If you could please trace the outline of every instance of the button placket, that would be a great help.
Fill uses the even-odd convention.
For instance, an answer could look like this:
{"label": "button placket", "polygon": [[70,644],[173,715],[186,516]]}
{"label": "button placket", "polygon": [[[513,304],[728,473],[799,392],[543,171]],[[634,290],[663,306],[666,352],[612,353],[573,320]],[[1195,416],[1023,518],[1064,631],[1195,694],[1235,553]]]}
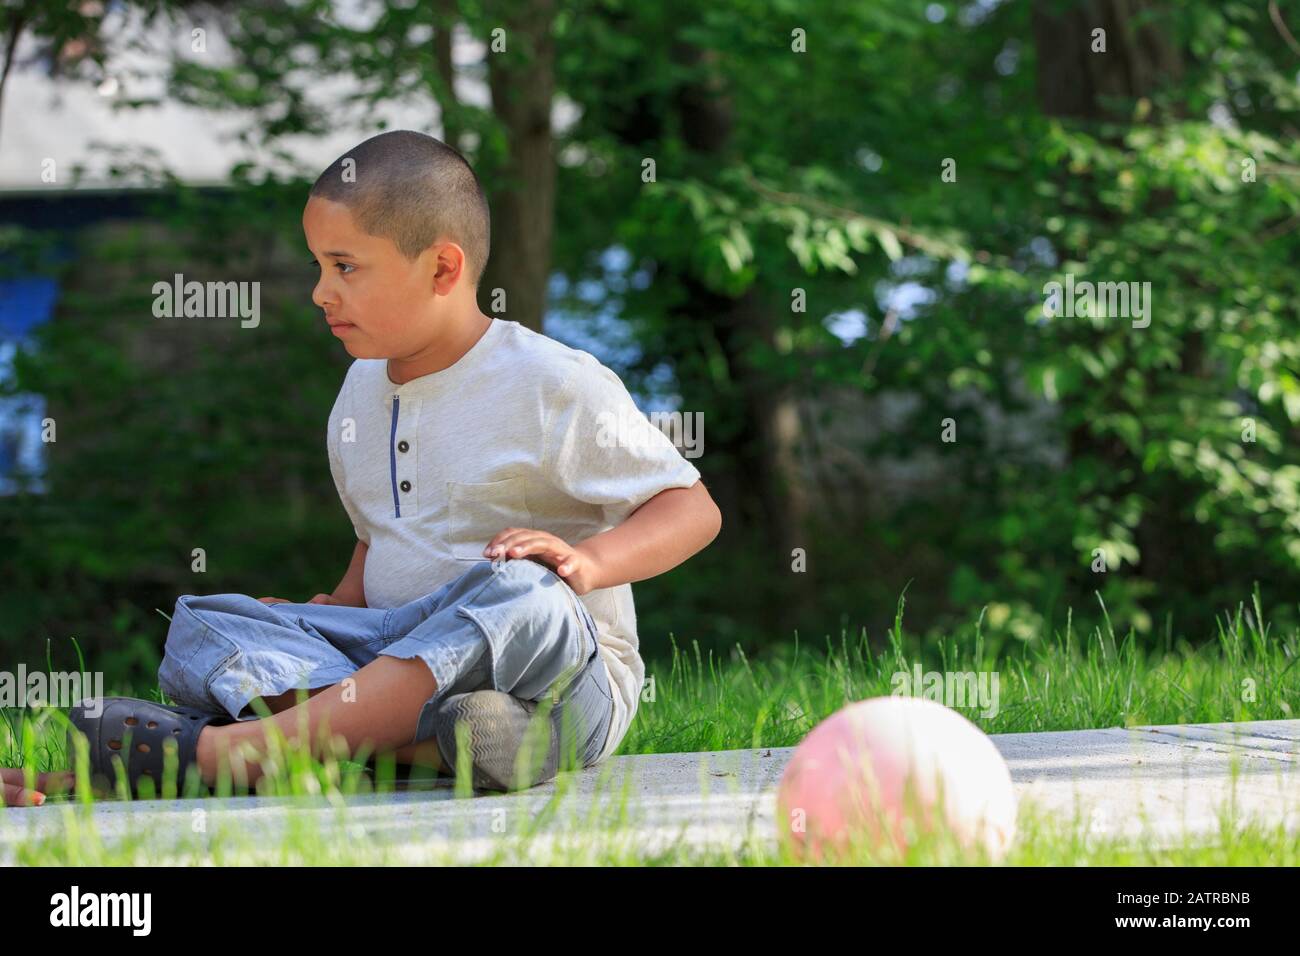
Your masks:
{"label": "button placket", "polygon": [[413,517],[418,514],[418,498],[417,445],[418,427],[422,401],[413,397],[405,397],[401,402],[401,411],[395,431],[395,471],[402,517]]}

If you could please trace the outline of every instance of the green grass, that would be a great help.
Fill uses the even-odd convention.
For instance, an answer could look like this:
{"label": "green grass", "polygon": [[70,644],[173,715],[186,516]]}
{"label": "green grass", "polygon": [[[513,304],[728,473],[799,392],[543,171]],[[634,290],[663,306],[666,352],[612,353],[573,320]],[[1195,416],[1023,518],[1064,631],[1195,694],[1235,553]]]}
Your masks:
{"label": "green grass", "polygon": [[[685,752],[795,746],[813,726],[849,702],[891,693],[893,675],[901,671],[982,671],[999,675],[999,711],[989,718],[968,707],[960,711],[988,733],[1061,730],[1152,724],[1289,719],[1300,694],[1300,633],[1276,634],[1265,623],[1257,592],[1251,605],[1223,615],[1214,639],[1198,646],[1166,638],[1156,650],[1144,651],[1131,630],[1120,640],[1108,620],[1085,636],[1072,630],[1037,640],[989,646],[977,620],[969,633],[923,643],[903,634],[903,600],[884,646],[873,647],[864,633],[811,649],[797,641],[751,661],[736,647],[728,661],[682,651],[673,640],[671,658],[647,663],[648,688],[619,754]],[[282,837],[268,845],[215,811],[206,829],[179,826],[163,846],[144,834],[102,841],[89,814],[96,800],[84,789],[21,814],[62,814],[64,821],[55,835],[14,842],[14,863],[106,865],[285,862],[306,864],[452,862],[450,851],[367,839],[365,826],[350,819],[346,798],[393,789],[382,768],[373,781],[356,761],[316,760],[287,747],[257,789],[259,795],[301,798],[317,809],[295,815]],[[1016,843],[1005,865],[1295,865],[1300,862],[1300,836],[1254,824],[1244,827],[1225,807],[1219,832],[1163,846],[1152,840],[1125,838],[1097,839],[1084,819],[1046,819],[1025,802]],[[562,823],[563,845],[552,847],[538,833],[563,811],[570,776],[561,774],[555,797],[539,810],[532,806],[501,832],[491,832],[482,862],[633,864],[781,865],[797,862],[765,832],[753,833],[744,846],[701,852],[679,843],[651,852],[626,842],[626,789],[600,801],[606,819]],[[0,712],[0,766],[67,769],[62,712]],[[919,836],[902,858],[856,847],[847,862],[929,864],[986,862],[942,838]],[[217,796],[236,792],[226,780]],[[470,793],[463,778],[457,794]]]}
{"label": "green grass", "polygon": [[[18,841],[11,862],[21,865],[122,866],[273,865],[463,865],[464,854],[441,847],[370,840],[363,825],[348,826],[343,810],[332,828],[317,823],[307,812],[290,816],[282,836],[273,842],[257,839],[242,823],[213,824],[205,833],[190,832],[189,821],[169,829],[165,846],[159,842],[157,821],[141,826],[105,846],[80,808],[64,805],[39,810],[64,814],[65,822],[56,835]],[[1029,805],[1022,808],[1019,834],[1013,849],[998,865],[1012,866],[1069,865],[1104,866],[1295,866],[1300,864],[1300,839],[1278,826],[1224,823],[1219,832],[1157,846],[1133,839],[1100,839],[1088,833],[1085,820],[1048,820]],[[525,829],[493,837],[491,846],[470,861],[477,865],[658,865],[769,866],[799,865],[799,859],[753,835],[740,846],[699,850],[677,840],[648,852],[632,843],[626,832],[589,826],[562,832],[563,838],[553,844]],[[990,861],[942,839],[920,840],[904,855],[885,855],[862,847],[831,863],[851,865],[982,865]]]}
{"label": "green grass", "polygon": [[987,647],[978,620],[968,635],[951,635],[923,646],[904,637],[901,602],[885,648],[873,650],[865,635],[812,649],[792,644],[751,662],[735,648],[728,662],[678,652],[662,669],[647,664],[647,676],[656,676],[656,701],[643,704],[619,753],[679,752],[796,745],[813,726],[851,701],[891,694],[891,676],[920,662],[923,670],[999,673],[1000,711],[988,720],[970,709],[961,712],[987,733],[1028,732],[1158,724],[1291,719],[1293,701],[1300,701],[1300,631],[1280,636],[1264,623],[1257,593],[1252,608],[1240,607],[1220,620],[1216,639],[1194,647],[1185,641],[1169,641],[1157,651],[1143,652],[1133,631],[1118,639],[1109,621],[1084,637],[1070,627],[1051,638]]}

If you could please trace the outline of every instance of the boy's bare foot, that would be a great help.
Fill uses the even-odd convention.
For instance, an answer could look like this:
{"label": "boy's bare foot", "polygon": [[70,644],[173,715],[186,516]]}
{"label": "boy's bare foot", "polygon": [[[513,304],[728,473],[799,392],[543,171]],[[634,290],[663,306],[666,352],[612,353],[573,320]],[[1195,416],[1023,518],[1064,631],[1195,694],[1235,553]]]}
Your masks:
{"label": "boy's bare foot", "polygon": [[[2,767],[0,771],[0,807],[40,806],[48,796],[75,792],[75,774],[71,771],[49,771],[36,774],[34,789],[27,789],[24,769]],[[405,746],[392,751],[398,764],[428,766],[439,772],[446,772],[435,743],[431,740]],[[199,744],[201,769],[206,766],[207,772],[203,774],[206,783],[212,784],[217,764],[215,735],[208,732],[221,729],[206,727],[201,731]]]}

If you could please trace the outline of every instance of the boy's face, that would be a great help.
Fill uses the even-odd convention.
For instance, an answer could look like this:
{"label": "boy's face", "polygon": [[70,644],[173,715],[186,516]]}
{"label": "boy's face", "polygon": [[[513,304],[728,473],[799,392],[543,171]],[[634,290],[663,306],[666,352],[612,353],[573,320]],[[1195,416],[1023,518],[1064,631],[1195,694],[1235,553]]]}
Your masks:
{"label": "boy's face", "polygon": [[348,208],[339,203],[312,196],[307,202],[302,218],[307,245],[320,267],[320,277],[313,291],[312,301],[323,309],[332,331],[354,358],[382,358],[405,357],[424,349],[437,325],[439,303],[445,301],[445,280],[437,275],[437,246],[431,247],[413,261],[407,260],[391,240],[366,233],[357,226]]}

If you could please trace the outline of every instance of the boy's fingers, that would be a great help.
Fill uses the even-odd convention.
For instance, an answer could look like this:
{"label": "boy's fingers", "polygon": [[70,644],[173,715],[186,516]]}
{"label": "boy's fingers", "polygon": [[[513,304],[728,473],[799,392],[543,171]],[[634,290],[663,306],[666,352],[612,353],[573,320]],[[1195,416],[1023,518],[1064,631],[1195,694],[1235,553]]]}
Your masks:
{"label": "boy's fingers", "polygon": [[567,556],[563,553],[544,549],[532,554],[519,556],[535,562],[559,574],[566,575],[574,570],[574,565],[571,556]]}
{"label": "boy's fingers", "polygon": [[566,565],[572,566],[574,562],[574,556],[571,550],[566,549],[560,550],[553,548],[547,548],[542,551],[543,556],[557,569]]}
{"label": "boy's fingers", "polygon": [[506,539],[515,534],[519,533],[521,529],[509,527],[500,531],[490,539],[484,551],[500,545]]}
{"label": "boy's fingers", "polygon": [[551,538],[550,532],[540,531],[536,528],[512,528],[510,533],[503,532],[487,545],[486,551],[495,548],[509,549],[523,541],[532,541],[539,537]]}
{"label": "boy's fingers", "polygon": [[495,548],[500,549],[499,553],[504,554],[508,549],[517,545],[523,541],[534,539],[539,535],[545,535],[549,537],[546,532],[541,532],[534,529],[505,529],[489,542],[485,550],[485,555]]}
{"label": "boy's fingers", "polygon": [[552,536],[543,534],[513,540],[505,543],[502,553],[508,556],[521,556],[540,552],[548,554],[553,552],[552,546],[555,540]]}

